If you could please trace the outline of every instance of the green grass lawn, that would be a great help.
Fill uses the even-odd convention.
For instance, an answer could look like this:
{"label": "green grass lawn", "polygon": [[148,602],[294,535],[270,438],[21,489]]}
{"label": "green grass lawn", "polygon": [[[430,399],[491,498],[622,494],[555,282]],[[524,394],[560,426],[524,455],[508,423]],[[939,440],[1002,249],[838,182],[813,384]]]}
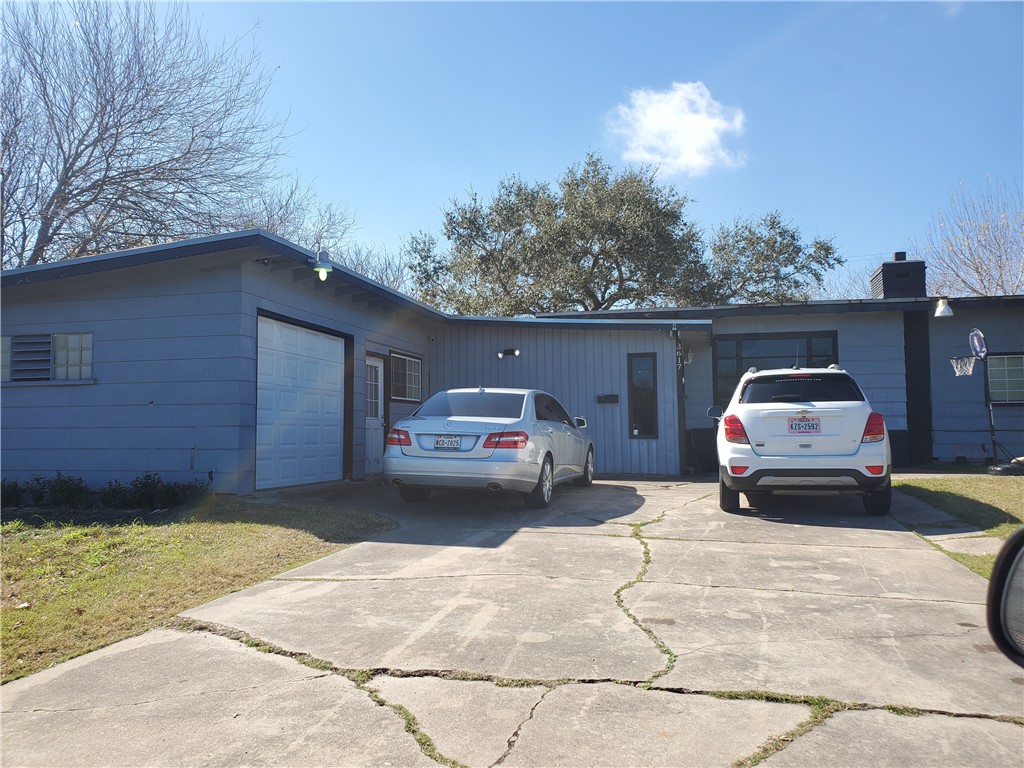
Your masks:
{"label": "green grass lawn", "polygon": [[245,501],[210,498],[197,508],[173,512],[157,520],[109,517],[95,512],[60,513],[49,510],[34,515],[30,510],[5,510],[0,539],[2,550],[2,589],[0,669],[4,683],[144,631],[167,621],[182,611],[255,583],[395,527],[391,521],[371,513],[314,505],[249,503]]}
{"label": "green grass lawn", "polygon": [[[994,476],[986,474],[962,474],[954,477],[920,477],[906,478],[894,477],[893,486],[900,491],[916,497],[978,529],[979,535],[985,535],[1004,540],[1024,524],[1024,476]],[[970,555],[946,551],[950,556],[986,578],[990,577],[996,555]]]}

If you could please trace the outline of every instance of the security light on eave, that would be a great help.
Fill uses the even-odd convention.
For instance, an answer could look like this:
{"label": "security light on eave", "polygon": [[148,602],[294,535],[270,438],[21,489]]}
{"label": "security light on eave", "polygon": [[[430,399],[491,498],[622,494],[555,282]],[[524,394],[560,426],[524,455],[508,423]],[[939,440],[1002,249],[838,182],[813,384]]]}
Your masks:
{"label": "security light on eave", "polygon": [[318,253],[315,261],[311,260],[314,270],[318,275],[320,281],[326,281],[328,272],[334,271],[330,261],[330,256],[329,252],[321,249]]}
{"label": "security light on eave", "polygon": [[936,318],[953,317],[954,313],[946,298],[939,298],[934,315]]}

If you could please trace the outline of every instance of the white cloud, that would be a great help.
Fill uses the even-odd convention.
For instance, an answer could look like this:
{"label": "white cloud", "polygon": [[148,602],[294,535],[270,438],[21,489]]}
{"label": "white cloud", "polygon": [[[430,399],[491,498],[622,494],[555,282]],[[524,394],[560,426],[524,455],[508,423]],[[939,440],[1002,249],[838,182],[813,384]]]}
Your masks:
{"label": "white cloud", "polygon": [[745,117],[741,109],[725,106],[714,100],[703,82],[675,83],[666,92],[642,89],[631,92],[628,105],[620,104],[608,115],[611,131],[625,139],[623,159],[656,165],[667,175],[684,174],[695,176],[703,175],[716,166],[738,167],[746,163],[743,153],[731,152],[723,147],[723,138],[730,134],[742,134]]}

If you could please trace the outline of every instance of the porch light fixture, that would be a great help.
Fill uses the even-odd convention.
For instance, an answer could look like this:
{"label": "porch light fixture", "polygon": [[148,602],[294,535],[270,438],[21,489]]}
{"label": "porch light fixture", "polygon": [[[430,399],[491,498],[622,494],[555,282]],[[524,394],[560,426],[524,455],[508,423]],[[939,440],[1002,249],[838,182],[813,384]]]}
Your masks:
{"label": "porch light fixture", "polygon": [[313,267],[314,271],[318,274],[319,280],[322,282],[327,280],[327,273],[333,271],[329,252],[325,250],[318,251],[316,259],[310,259],[309,262]]}
{"label": "porch light fixture", "polygon": [[520,350],[517,348],[507,348],[497,353],[498,359],[502,359],[506,357],[520,357]]}
{"label": "porch light fixture", "polygon": [[954,313],[946,298],[939,298],[937,302],[936,311],[935,309],[934,317],[938,318],[947,317],[952,317]]}

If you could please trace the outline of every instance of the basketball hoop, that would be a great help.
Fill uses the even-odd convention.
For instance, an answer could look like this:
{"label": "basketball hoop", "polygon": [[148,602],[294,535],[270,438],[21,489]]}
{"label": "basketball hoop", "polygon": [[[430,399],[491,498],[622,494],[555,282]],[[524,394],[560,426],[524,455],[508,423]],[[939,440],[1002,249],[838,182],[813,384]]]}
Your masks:
{"label": "basketball hoop", "polygon": [[974,364],[977,358],[974,355],[962,357],[951,357],[950,362],[957,377],[964,376],[968,376],[972,375]]}

